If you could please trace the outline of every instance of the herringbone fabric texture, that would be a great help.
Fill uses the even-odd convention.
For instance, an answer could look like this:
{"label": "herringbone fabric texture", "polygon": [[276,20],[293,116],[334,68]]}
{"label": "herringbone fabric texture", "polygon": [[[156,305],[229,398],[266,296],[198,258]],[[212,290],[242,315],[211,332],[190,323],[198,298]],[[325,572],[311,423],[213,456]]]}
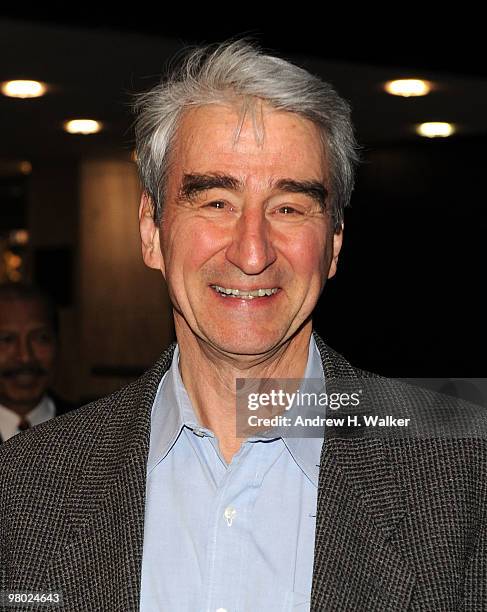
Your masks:
{"label": "herringbone fabric texture", "polygon": [[[471,436],[451,437],[362,438],[342,436],[332,437],[325,442],[320,465],[312,604],[312,611],[346,612],[459,611],[487,611],[487,547],[486,519],[487,497],[487,443],[476,426]],[[0,590],[62,591],[65,602],[60,609],[70,612],[137,612],[139,605],[145,498],[145,475],[149,441],[151,408],[160,379],[171,363],[173,345],[143,377],[115,394],[14,437],[0,447]],[[328,388],[336,380],[372,376],[354,368],[315,336],[322,359]],[[425,397],[394,388],[383,401],[402,403],[411,412],[416,404],[419,410]],[[25,606],[22,610],[49,610],[48,606],[32,608]]]}

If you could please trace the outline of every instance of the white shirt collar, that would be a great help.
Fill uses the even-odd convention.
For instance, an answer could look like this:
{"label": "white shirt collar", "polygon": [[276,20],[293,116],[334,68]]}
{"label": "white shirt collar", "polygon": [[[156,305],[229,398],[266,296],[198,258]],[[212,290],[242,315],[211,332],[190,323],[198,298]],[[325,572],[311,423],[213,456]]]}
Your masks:
{"label": "white shirt collar", "polygon": [[[38,404],[38,405],[25,415],[26,420],[33,426],[37,425],[54,417],[55,415],[55,406],[53,401],[49,396],[45,395]],[[0,404],[0,434],[4,442],[14,435],[18,433],[18,425],[21,419],[19,415],[12,410]]]}

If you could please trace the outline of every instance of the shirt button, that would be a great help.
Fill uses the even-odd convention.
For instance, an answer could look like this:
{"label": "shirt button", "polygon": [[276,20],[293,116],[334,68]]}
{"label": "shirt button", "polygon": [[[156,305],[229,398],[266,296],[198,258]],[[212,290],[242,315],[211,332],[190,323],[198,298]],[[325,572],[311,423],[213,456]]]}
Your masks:
{"label": "shirt button", "polygon": [[229,506],[225,509],[224,514],[224,516],[226,520],[229,527],[233,526],[232,525],[233,520],[235,517],[237,513],[236,509],[230,506]]}

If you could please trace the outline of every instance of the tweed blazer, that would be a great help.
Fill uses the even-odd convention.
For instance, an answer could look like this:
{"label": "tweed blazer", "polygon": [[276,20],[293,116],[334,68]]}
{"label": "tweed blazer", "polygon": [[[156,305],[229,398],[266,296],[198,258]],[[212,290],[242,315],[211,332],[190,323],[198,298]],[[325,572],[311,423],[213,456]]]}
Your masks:
{"label": "tweed blazer", "polygon": [[[487,487],[487,448],[485,436],[405,438],[355,437],[344,434],[325,439],[321,458],[317,508],[315,551],[311,610],[332,612],[487,611],[487,534],[486,529]],[[147,460],[149,446],[151,409],[159,382],[171,363],[174,345],[140,379],[112,395],[15,436],[0,447],[0,590],[62,591],[64,603],[60,609],[71,612],[135,612],[139,610]],[[315,336],[321,356],[328,387],[337,378],[355,379],[364,375]],[[30,608],[24,605],[23,610],[48,610],[48,606]]]}

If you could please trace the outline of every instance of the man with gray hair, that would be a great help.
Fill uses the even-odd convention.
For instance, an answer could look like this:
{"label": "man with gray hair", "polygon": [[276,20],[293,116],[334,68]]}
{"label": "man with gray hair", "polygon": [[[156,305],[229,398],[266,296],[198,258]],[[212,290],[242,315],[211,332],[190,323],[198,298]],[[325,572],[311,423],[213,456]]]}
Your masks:
{"label": "man with gray hair", "polygon": [[481,610],[487,606],[485,499],[486,440],[396,439],[325,435],[303,438],[285,434],[265,435],[259,428],[251,436],[236,428],[236,384],[239,379],[318,379],[331,389],[335,380],[360,381],[363,375],[312,332],[312,313],[325,284],[336,272],[343,234],[343,212],[351,196],[357,152],[348,106],[329,85],[289,62],[264,54],[244,40],[191,51],[176,71],[136,101],[137,156],[143,188],[140,206],[140,228],[144,263],[164,274],[171,297],[177,341],[140,380],[116,393],[19,436],[0,450],[0,590],[45,593],[62,597],[64,611],[187,611],[236,612],[308,610],[332,611]]}

